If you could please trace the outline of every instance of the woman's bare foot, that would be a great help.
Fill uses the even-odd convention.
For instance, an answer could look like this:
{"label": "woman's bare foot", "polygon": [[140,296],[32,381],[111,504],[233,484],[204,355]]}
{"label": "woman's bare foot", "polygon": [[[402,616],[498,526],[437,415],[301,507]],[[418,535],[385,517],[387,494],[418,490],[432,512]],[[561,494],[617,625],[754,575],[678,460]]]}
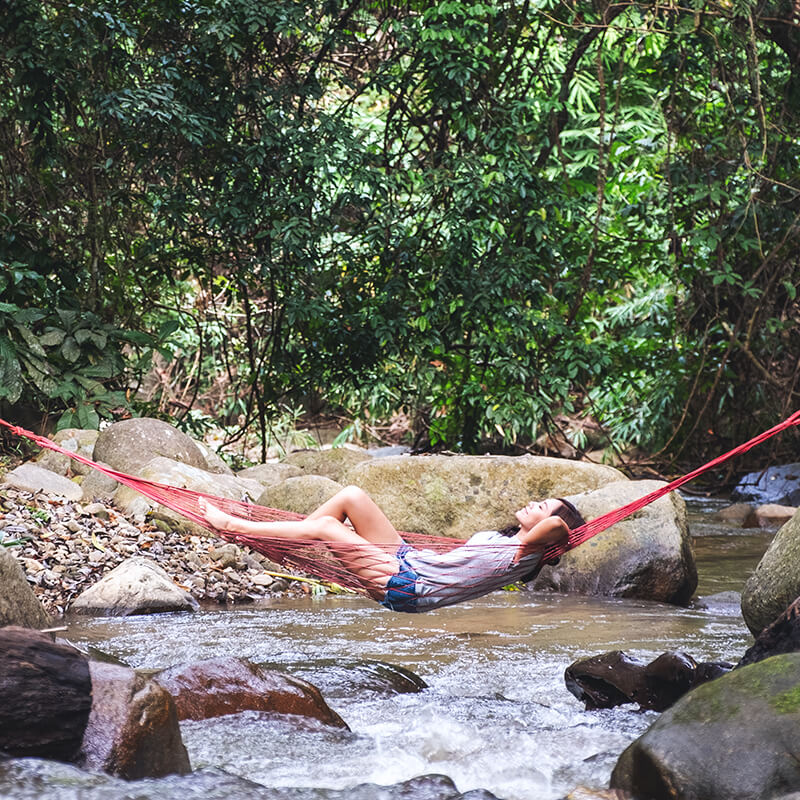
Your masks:
{"label": "woman's bare foot", "polygon": [[201,497],[198,502],[199,502],[200,511],[207,523],[212,527],[218,530],[225,530],[232,531],[234,518],[205,499]]}

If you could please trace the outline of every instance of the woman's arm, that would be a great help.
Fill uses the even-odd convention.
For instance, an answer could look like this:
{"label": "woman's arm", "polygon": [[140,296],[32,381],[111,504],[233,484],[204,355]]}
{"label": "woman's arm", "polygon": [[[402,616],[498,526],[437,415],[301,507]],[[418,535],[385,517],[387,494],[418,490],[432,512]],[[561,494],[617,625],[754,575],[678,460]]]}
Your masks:
{"label": "woman's arm", "polygon": [[551,545],[566,541],[570,530],[563,518],[556,516],[550,516],[541,521],[529,530],[523,529],[515,535],[521,544],[515,560],[519,559],[532,553],[540,551]]}

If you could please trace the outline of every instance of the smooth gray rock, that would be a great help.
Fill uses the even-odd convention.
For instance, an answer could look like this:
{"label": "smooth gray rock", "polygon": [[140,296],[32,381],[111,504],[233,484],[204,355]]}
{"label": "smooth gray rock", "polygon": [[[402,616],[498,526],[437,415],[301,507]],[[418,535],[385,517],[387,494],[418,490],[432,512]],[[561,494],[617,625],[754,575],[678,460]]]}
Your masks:
{"label": "smooth gray rock", "polygon": [[284,463],[266,463],[247,468],[236,473],[237,477],[250,480],[255,480],[264,487],[275,485],[290,478],[302,476],[305,472],[300,467]]}
{"label": "smooth gray rock", "polygon": [[[51,437],[54,443],[67,450],[91,459],[93,455],[94,447],[100,431],[89,429],[66,428],[58,431]],[[70,473],[77,475],[85,475],[92,471],[92,468],[64,454],[45,449],[35,458],[36,465],[49,469],[62,475]]]}
{"label": "smooth gray rock", "polygon": [[800,594],[800,510],[798,510],[789,521],[779,529],[761,560],[746,582],[742,594],[742,614],[749,629],[755,636],[788,607]]}
{"label": "smooth gray rock", "polygon": [[165,422],[150,418],[136,418],[114,423],[99,434],[94,448],[93,459],[107,463],[115,470],[138,476],[142,467],[156,457],[163,457],[205,470],[208,466],[206,460],[197,444],[188,436]]}
{"label": "smooth gray rock", "polygon": [[[697,586],[697,570],[688,529],[685,502],[674,492],[661,498],[562,556],[558,565],[544,567],[532,585],[533,589],[594,595],[636,598],[683,604],[689,601]],[[622,481],[588,493],[570,497],[587,521],[645,495],[664,484],[658,481]]]}
{"label": "smooth gray rock", "polygon": [[39,629],[49,627],[51,620],[32,590],[21,567],[10,548],[0,546],[0,626],[16,626]]}
{"label": "smooth gray rock", "polygon": [[81,487],[76,483],[69,479],[50,470],[27,461],[5,475],[5,484],[14,488],[31,492],[42,492],[48,495],[63,497],[71,501],[80,501],[83,495]]}
{"label": "smooth gray rock", "polygon": [[148,559],[137,556],[123,562],[75,599],[70,608],[74,612],[118,616],[175,611],[197,610],[199,604],[190,594],[176,584],[159,565]]}

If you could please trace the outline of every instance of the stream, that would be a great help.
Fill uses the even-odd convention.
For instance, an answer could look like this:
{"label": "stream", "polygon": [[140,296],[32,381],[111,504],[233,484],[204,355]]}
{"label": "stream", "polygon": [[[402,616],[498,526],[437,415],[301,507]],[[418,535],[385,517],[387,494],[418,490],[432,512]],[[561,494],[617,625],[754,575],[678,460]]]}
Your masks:
{"label": "stream", "polygon": [[[557,800],[579,785],[605,787],[619,754],[657,718],[656,712],[640,712],[632,706],[589,712],[564,688],[563,670],[576,659],[620,648],[646,662],[669,650],[683,650],[698,660],[737,660],[752,641],[740,614],[737,594],[769,543],[775,531],[743,530],[712,520],[711,513],[725,503],[689,501],[700,583],[694,601],[687,609],[651,602],[508,591],[422,615],[394,614],[361,597],[331,596],[285,599],[237,609],[208,609],[192,614],[168,614],[122,618],[69,618],[67,638],[80,646],[96,648],[138,669],[154,670],[183,662],[234,655],[297,675],[318,685],[328,702],[350,726],[351,732],[250,712],[180,725],[193,768],[206,775],[208,783],[196,796],[208,799],[245,797],[238,789],[227,792],[221,771],[270,787],[307,787],[290,797],[319,800],[360,783],[392,784],[425,774],[449,775],[461,792],[484,788],[503,800]],[[134,794],[130,784],[47,762],[18,760],[0,770],[0,798],[74,800],[169,800],[186,797],[186,777],[140,782]],[[406,668],[422,678],[429,688],[414,694],[388,694],[354,686],[353,663],[378,661]]]}

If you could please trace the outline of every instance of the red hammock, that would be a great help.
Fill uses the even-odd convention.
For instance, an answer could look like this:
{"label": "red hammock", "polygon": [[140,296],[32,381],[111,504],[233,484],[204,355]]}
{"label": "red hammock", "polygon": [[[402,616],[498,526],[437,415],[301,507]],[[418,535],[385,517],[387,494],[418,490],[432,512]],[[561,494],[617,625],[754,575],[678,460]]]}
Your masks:
{"label": "red hammock", "polygon": [[[291,566],[325,580],[365,593],[369,590],[341,561],[341,557],[334,555],[325,543],[314,541],[301,541],[220,531],[209,526],[200,510],[199,499],[205,498],[226,513],[257,521],[302,520],[302,515],[239,501],[221,498],[180,487],[169,486],[119,472],[59,446],[50,440],[0,419],[0,424],[15,434],[29,439],[40,446],[66,455],[73,459],[96,469],[226,539],[252,548],[279,563]],[[735,456],[741,454],[791,426],[800,425],[800,409],[784,421],[702,466],[638,499],[598,517],[571,531],[567,543],[545,549],[541,563],[551,562],[570,550],[670,492],[677,489],[707,471]],[[403,539],[412,546],[445,553],[463,545],[467,540],[413,533],[401,533]],[[518,542],[510,539],[507,546],[518,547]],[[340,554],[344,548],[338,543],[336,547]]]}

